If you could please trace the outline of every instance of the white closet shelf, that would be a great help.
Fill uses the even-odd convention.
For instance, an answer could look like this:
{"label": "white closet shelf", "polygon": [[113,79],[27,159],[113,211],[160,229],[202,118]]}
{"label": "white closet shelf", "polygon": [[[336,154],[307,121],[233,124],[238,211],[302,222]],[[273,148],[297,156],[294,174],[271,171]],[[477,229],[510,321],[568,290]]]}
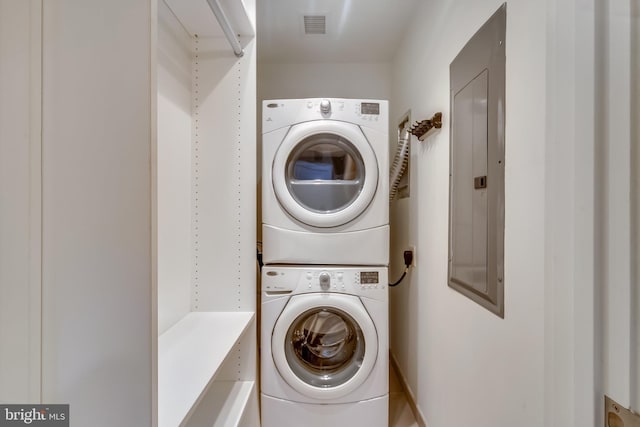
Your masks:
{"label": "white closet shelf", "polygon": [[158,418],[160,427],[177,427],[187,418],[212,383],[222,363],[243,334],[255,316],[254,312],[191,312],[160,336],[158,342]]}
{"label": "white closet shelf", "polygon": [[[196,35],[200,37],[224,37],[224,34],[211,10],[207,4],[206,0],[164,0],[167,5],[182,24],[185,29],[192,37]],[[253,38],[255,35],[255,29],[242,0],[220,0],[220,4],[237,34],[243,38]]]}
{"label": "white closet shelf", "polygon": [[215,381],[208,390],[207,394],[200,403],[198,409],[188,421],[187,426],[238,427],[242,427],[248,423],[245,417],[245,412],[256,383],[252,381]]}

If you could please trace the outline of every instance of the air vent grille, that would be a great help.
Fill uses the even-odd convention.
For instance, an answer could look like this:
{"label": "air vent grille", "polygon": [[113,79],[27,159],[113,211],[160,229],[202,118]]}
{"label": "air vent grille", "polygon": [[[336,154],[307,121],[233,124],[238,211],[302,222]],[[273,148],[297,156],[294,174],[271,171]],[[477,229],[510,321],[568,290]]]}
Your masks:
{"label": "air vent grille", "polygon": [[304,24],[305,34],[326,34],[326,17],[319,15],[304,15]]}

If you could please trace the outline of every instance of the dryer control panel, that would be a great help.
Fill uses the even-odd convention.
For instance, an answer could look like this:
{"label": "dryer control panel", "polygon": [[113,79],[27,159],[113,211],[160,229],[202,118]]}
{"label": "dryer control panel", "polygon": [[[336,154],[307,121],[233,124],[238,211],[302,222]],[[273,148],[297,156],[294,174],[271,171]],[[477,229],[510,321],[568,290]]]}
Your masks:
{"label": "dryer control panel", "polygon": [[343,121],[378,130],[385,131],[388,126],[388,101],[384,100],[356,99],[328,98],[311,98],[307,99],[294,99],[264,100],[262,106],[262,131],[265,133],[294,124],[323,119]]}
{"label": "dryer control panel", "polygon": [[315,292],[336,292],[373,297],[378,293],[386,295],[388,286],[388,272],[386,267],[328,267],[315,266],[311,267],[297,266],[264,266],[262,274],[262,291],[268,295],[276,295],[295,294]]}

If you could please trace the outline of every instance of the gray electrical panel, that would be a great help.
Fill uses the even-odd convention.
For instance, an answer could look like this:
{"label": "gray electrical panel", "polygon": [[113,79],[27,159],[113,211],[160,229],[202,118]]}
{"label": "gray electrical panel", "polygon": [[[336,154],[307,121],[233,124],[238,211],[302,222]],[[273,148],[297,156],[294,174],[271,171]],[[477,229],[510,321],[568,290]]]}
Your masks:
{"label": "gray electrical panel", "polygon": [[450,65],[450,94],[451,98],[449,250],[448,283],[453,288],[499,316],[504,318],[504,202],[505,54],[506,2],[478,31],[464,47]]}

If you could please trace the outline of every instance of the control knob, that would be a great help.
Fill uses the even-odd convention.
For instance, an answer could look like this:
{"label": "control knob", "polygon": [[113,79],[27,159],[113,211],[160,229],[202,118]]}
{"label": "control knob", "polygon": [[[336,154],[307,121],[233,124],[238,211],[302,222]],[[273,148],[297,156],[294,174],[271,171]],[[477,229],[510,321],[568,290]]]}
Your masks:
{"label": "control knob", "polygon": [[322,290],[329,290],[331,278],[329,273],[327,272],[323,272],[319,274],[319,283]]}
{"label": "control knob", "polygon": [[331,104],[329,100],[327,99],[323,99],[320,104],[320,109],[322,114],[329,114],[331,111]]}

